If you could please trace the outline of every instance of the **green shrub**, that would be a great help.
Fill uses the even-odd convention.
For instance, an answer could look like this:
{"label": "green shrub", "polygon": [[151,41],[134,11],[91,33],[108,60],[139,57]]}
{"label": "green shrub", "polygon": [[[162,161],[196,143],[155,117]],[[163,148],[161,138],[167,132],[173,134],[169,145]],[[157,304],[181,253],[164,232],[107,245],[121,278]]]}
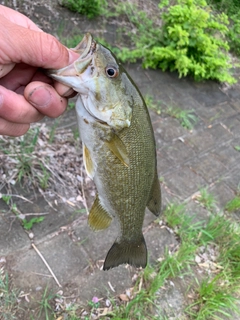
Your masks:
{"label": "green shrub", "polygon": [[229,49],[225,36],[228,31],[227,25],[228,21],[226,14],[213,14],[207,5],[205,0],[177,0],[175,5],[170,6],[169,1],[165,1],[161,6],[165,11],[162,16],[163,22],[163,26],[161,36],[161,40],[162,46],[155,46],[147,53],[144,65],[147,67],[159,67],[164,70],[168,69],[178,71],[180,76],[193,75],[195,80],[210,79],[215,79],[223,82],[225,81],[231,83],[235,82],[234,78],[229,73],[229,68],[231,67],[227,53]]}
{"label": "green shrub", "polygon": [[[240,56],[240,12],[230,16],[231,26],[229,27],[229,31],[227,35],[228,35],[229,41],[230,50],[237,55]],[[240,11],[240,8],[239,9]]]}
{"label": "green shrub", "polygon": [[217,11],[224,12],[228,17],[230,22],[229,29],[228,34],[227,32],[228,41],[230,48],[231,52],[232,52],[237,55],[240,56],[240,1],[238,0],[207,0],[208,4],[212,6],[214,10],[219,10]]}
{"label": "green shrub", "polygon": [[105,5],[105,0],[63,0],[62,3],[62,5],[69,9],[69,10],[85,15],[89,18],[92,18],[100,14],[101,14],[103,5]]}
{"label": "green shrub", "polygon": [[[160,9],[157,23],[147,17],[146,13],[140,12],[130,19],[138,31],[130,37],[135,44],[135,48],[129,50],[125,48],[117,55],[123,60],[135,61],[140,58],[143,60],[143,67],[159,68],[163,70],[178,71],[180,77],[188,75],[192,75],[195,80],[214,79],[223,82],[233,83],[237,81],[231,75],[230,70],[231,66],[228,54],[229,48],[226,38],[228,31],[228,18],[224,13],[218,14],[214,13],[204,0],[166,0],[162,0],[159,6]],[[162,21],[162,26],[159,26],[159,20]]]}

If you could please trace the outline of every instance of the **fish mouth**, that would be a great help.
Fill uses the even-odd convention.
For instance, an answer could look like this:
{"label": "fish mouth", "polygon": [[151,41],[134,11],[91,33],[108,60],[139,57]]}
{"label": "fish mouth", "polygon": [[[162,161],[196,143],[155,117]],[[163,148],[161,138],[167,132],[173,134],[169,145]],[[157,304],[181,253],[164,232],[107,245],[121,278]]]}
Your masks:
{"label": "fish mouth", "polygon": [[77,92],[83,94],[87,94],[88,91],[83,84],[89,76],[91,72],[88,72],[84,77],[84,71],[86,71],[93,62],[94,54],[97,49],[97,44],[90,33],[87,33],[83,38],[81,42],[72,50],[80,55],[78,59],[68,66],[58,70],[52,69],[46,71],[47,75],[57,81],[72,88]]}
{"label": "fish mouth", "polygon": [[72,50],[80,54],[80,55],[79,59],[83,59],[87,57],[88,54],[93,54],[96,48],[96,43],[93,39],[92,35],[89,33],[87,33],[83,38],[79,44],[74,48]]}

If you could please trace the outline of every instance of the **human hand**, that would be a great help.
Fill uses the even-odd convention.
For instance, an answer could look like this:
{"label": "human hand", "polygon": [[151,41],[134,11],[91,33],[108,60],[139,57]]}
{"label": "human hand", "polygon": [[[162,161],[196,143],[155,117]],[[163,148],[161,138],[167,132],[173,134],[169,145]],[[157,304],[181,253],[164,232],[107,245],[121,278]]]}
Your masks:
{"label": "human hand", "polygon": [[27,132],[31,123],[39,121],[46,115],[50,117],[56,117],[63,113],[67,105],[67,99],[65,98],[74,92],[65,86],[58,84],[54,87],[53,80],[46,75],[41,68],[46,68],[56,69],[61,68],[70,64],[79,57],[79,55],[63,46],[58,40],[49,34],[45,33],[40,29],[29,19],[25,16],[11,9],[0,5],[0,111],[0,135],[19,136]]}

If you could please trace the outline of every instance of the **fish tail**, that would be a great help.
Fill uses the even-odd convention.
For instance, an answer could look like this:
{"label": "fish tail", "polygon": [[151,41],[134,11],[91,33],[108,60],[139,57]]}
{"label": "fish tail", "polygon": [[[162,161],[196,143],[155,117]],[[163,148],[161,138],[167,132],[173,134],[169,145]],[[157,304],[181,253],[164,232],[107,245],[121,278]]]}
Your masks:
{"label": "fish tail", "polygon": [[119,265],[127,263],[133,266],[138,267],[146,267],[147,261],[147,249],[146,245],[145,240],[142,233],[138,240],[132,240],[120,239],[120,241],[116,240],[110,249],[107,255],[104,263],[103,270],[108,270]]}

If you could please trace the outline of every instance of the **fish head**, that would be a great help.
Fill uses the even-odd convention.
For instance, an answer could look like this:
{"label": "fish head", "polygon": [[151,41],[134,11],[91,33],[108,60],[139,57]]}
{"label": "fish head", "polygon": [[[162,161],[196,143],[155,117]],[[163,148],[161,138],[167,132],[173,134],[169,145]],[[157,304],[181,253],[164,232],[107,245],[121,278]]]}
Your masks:
{"label": "fish head", "polygon": [[111,127],[116,130],[120,130],[124,128],[129,127],[131,123],[133,99],[128,93],[127,85],[129,81],[121,65],[111,51],[95,41],[88,32],[78,46],[74,50],[81,55],[74,63],[64,68],[57,70],[49,70],[48,75],[54,79],[72,88],[81,95],[82,104],[89,114],[98,121]]}

